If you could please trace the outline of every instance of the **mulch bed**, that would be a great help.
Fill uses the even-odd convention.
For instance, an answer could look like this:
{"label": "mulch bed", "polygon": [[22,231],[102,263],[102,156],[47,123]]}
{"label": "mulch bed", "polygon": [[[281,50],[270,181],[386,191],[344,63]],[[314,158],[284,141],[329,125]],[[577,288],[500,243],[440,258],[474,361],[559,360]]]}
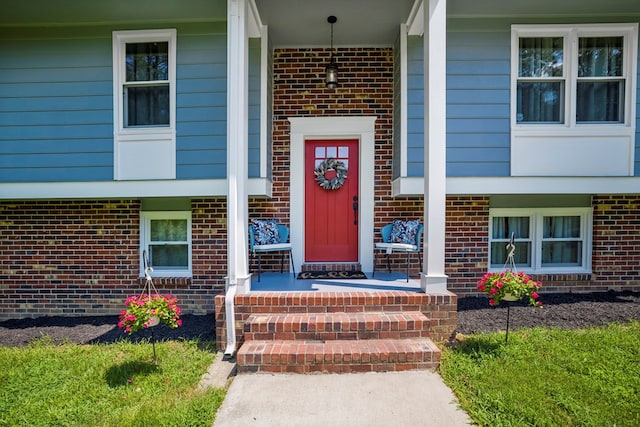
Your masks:
{"label": "mulch bed", "polygon": [[[526,306],[522,303],[511,303],[510,314],[510,329],[540,326],[570,329],[601,325],[614,322],[626,322],[632,319],[640,321],[640,292],[602,292],[582,294],[542,294],[540,299],[544,304],[543,309]],[[40,337],[46,337],[55,343],[71,342],[83,344],[110,343],[125,339],[136,341],[151,338],[151,330],[137,332],[131,336],[126,335],[116,326],[118,319],[114,316],[66,317],[58,316],[29,319],[11,320],[0,322],[0,345],[11,346],[23,346]],[[465,297],[459,299],[458,327],[457,332],[465,335],[477,332],[491,332],[505,329],[507,308],[503,303],[497,307],[490,307],[486,297]],[[208,315],[183,315],[183,327],[172,329],[162,325],[153,328],[154,338],[160,340],[197,339],[208,341],[215,339],[214,314]]]}
{"label": "mulch bed", "polygon": [[563,329],[572,329],[603,325],[616,322],[623,323],[633,319],[640,321],[640,292],[609,292],[577,294],[566,293],[550,294],[541,294],[540,299],[545,307],[539,308],[528,306],[521,302],[515,303],[501,303],[496,307],[490,307],[486,297],[467,297],[459,299],[458,332],[466,335],[471,333],[499,331],[506,329],[507,309],[506,304],[511,304],[509,328],[514,329],[539,326],[552,327]]}

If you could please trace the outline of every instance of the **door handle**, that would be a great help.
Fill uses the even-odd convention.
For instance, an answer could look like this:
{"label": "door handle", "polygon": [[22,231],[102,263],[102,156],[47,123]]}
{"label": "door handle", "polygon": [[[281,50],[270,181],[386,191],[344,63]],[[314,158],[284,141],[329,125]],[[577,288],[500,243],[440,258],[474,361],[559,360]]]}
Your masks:
{"label": "door handle", "polygon": [[356,195],[357,196],[353,196],[353,202],[354,220],[354,225],[357,225],[358,223],[358,196]]}

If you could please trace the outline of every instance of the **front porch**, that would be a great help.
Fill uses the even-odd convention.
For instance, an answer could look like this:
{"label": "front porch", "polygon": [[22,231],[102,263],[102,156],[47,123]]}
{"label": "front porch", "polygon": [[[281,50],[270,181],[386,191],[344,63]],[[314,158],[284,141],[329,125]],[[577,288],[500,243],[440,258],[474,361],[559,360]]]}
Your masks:
{"label": "front porch", "polygon": [[256,272],[252,272],[251,290],[255,292],[299,292],[303,291],[316,292],[353,292],[402,291],[421,292],[419,278],[411,278],[407,282],[405,273],[394,271],[390,272],[384,271],[376,271],[374,278],[371,272],[366,272],[367,279],[351,279],[347,278],[335,279],[298,279],[291,273],[282,273],[269,271],[260,273],[260,281]]}
{"label": "front porch", "polygon": [[[314,372],[327,372],[331,373],[393,371],[437,368],[441,354],[434,342],[448,339],[457,326],[457,296],[449,291],[428,294],[421,291],[419,279],[410,279],[408,283],[404,274],[396,272],[376,272],[375,279],[367,272],[367,279],[296,279],[291,273],[262,273],[260,281],[252,280],[252,291],[234,297],[238,370],[246,372],[258,371],[307,373]],[[219,294],[215,299],[216,338],[218,350],[224,350],[227,341],[225,296]]]}

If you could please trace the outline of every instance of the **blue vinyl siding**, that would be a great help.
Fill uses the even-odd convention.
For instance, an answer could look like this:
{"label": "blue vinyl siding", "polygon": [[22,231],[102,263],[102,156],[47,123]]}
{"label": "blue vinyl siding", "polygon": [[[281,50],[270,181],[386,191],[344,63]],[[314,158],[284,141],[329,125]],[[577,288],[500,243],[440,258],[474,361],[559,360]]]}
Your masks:
{"label": "blue vinyl siding", "polygon": [[448,34],[447,91],[447,176],[510,176],[510,97],[510,27],[507,25],[497,30],[470,31],[451,29]]}
{"label": "blue vinyl siding", "polygon": [[423,52],[423,38],[416,36],[408,36],[407,43],[407,153],[407,176],[412,177],[424,177],[424,75]]}
{"label": "blue vinyl siding", "polygon": [[261,62],[261,39],[249,39],[249,103],[248,136],[248,177],[253,178],[260,176],[260,80],[261,76],[260,72]]}
{"label": "blue vinyl siding", "polygon": [[[93,181],[113,180],[114,160],[113,131],[112,31],[122,29],[104,26],[0,29],[0,137],[0,182]],[[174,25],[178,33],[177,56],[176,137],[177,179],[220,178],[226,177],[226,40],[224,23]],[[137,29],[134,25],[125,29]]]}
{"label": "blue vinyl siding", "polygon": [[227,150],[226,109],[226,27],[223,23],[186,25],[177,27],[177,77],[176,100],[176,179],[225,179]]}
{"label": "blue vinyl siding", "polygon": [[[510,170],[509,106],[510,68],[510,39],[509,24],[498,30],[471,31],[450,29],[447,36],[447,176],[509,176]],[[423,52],[423,39],[419,37],[409,37],[408,42],[409,73],[408,78],[408,144],[407,175],[411,177],[424,176],[423,158],[424,112],[423,98],[424,88],[422,64]]]}
{"label": "blue vinyl siding", "polygon": [[111,45],[111,32],[88,29],[85,37],[78,37],[79,30],[1,29],[0,34],[0,50],[3,58],[0,62],[0,182],[61,181],[113,179],[113,135]]}
{"label": "blue vinyl siding", "polygon": [[404,35],[399,33],[394,45],[394,70],[393,93],[393,125],[394,129],[393,134],[392,172],[392,178],[397,180],[401,175],[401,166],[402,162],[401,155],[401,114],[403,106],[402,107],[401,90],[401,54],[402,54],[400,45],[401,39]]}
{"label": "blue vinyl siding", "polygon": [[[266,121],[267,125],[267,139],[266,143],[267,149],[267,179],[272,180],[273,172],[273,128],[269,124],[273,123],[273,110],[274,72],[274,55],[268,55],[268,64],[266,72],[267,74],[267,105],[263,107],[267,109],[267,117]],[[270,38],[268,38],[268,52],[273,52],[274,50]]]}

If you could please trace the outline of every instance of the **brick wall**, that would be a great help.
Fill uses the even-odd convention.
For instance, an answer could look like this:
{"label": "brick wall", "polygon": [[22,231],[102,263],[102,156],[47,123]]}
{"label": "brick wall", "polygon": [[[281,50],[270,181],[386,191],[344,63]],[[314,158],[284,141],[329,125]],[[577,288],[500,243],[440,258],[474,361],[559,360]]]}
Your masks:
{"label": "brick wall", "polygon": [[592,204],[594,208],[593,235],[593,271],[592,280],[599,285],[621,290],[633,289],[640,290],[640,195],[618,195],[612,196],[600,195],[592,197]]}
{"label": "brick wall", "polygon": [[[640,291],[640,195],[600,195],[592,197],[593,215],[592,274],[557,274],[533,275],[535,279],[543,282],[542,292],[579,292],[617,290],[631,290]],[[445,271],[448,276],[448,289],[460,295],[475,293],[476,282],[487,269],[489,202],[489,197],[466,196],[456,197],[450,195],[447,199],[446,223],[446,262]]]}
{"label": "brick wall", "polygon": [[[375,210],[375,228],[377,229],[396,218],[422,218],[422,198],[391,198],[392,150],[393,70],[393,53],[391,48],[340,48],[335,56],[339,69],[339,88],[332,90],[324,88],[324,68],[330,57],[329,49],[305,49],[275,49],[274,56],[273,166],[273,199],[250,199],[249,217],[276,218],[286,224],[289,222],[289,153],[290,145],[288,117],[342,116],[358,116],[373,115],[377,116],[375,128],[375,178]],[[270,262],[267,256],[263,258],[264,269],[279,269],[279,258],[273,256]],[[404,270],[404,256],[392,255],[392,262]],[[414,275],[420,270],[415,262]]]}
{"label": "brick wall", "polygon": [[[141,292],[139,264],[139,242],[140,202],[136,200],[84,200],[80,201],[28,201],[0,203],[0,319],[60,315],[115,315],[120,311],[127,296]],[[226,206],[224,199],[214,200],[197,200],[193,202],[193,278],[154,279],[154,283],[161,293],[169,292],[177,296],[185,313],[213,313],[213,295],[224,289],[224,273],[226,269]]]}
{"label": "brick wall", "polygon": [[476,291],[476,281],[487,271],[489,208],[489,197],[483,196],[448,196],[446,202],[445,255],[445,272],[448,276],[447,285],[448,289],[455,293],[464,294]]}

